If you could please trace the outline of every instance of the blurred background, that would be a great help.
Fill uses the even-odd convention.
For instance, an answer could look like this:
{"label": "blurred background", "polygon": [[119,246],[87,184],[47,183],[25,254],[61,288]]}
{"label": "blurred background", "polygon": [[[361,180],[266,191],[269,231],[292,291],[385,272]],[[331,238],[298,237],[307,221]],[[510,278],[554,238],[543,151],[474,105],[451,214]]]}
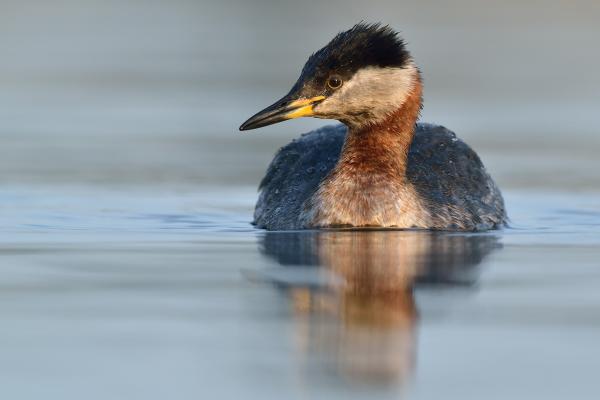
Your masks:
{"label": "blurred background", "polygon": [[[139,0],[0,0],[0,399],[200,399],[206,398],[313,399],[409,398],[416,399],[598,399],[600,317],[600,172],[600,95],[600,3],[596,0],[413,1]],[[483,234],[432,234],[425,232],[328,232],[266,233],[250,226],[258,183],[276,150],[300,134],[329,122],[304,118],[241,134],[237,129],[245,119],[288,92],[307,58],[339,32],[361,21],[386,23],[401,31],[426,79],[423,121],[447,125],[477,151],[504,193],[512,227]]]}
{"label": "blurred background", "polygon": [[359,21],[382,21],[401,31],[425,77],[425,106],[422,120],[446,125],[478,150],[490,170],[503,188],[538,188],[558,190],[593,189],[600,185],[599,165],[600,137],[597,133],[600,84],[598,40],[600,36],[600,3],[592,0],[560,1],[455,1],[450,4],[430,1],[243,1],[239,0],[107,1],[88,0],[24,1],[2,0],[0,20],[0,49],[3,55],[0,67],[0,135],[0,178],[3,182],[68,183],[98,183],[114,185],[256,185],[276,149],[298,134],[322,125],[324,121],[305,119],[242,134],[236,129],[247,117],[286,93],[297,77],[307,57],[338,33]]}

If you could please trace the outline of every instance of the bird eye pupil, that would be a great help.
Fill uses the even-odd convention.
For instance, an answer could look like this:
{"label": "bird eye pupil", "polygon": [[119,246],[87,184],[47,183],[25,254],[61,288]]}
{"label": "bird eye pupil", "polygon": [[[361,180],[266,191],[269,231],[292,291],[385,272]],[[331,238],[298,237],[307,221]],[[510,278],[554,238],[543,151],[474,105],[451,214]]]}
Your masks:
{"label": "bird eye pupil", "polygon": [[342,85],[342,81],[340,77],[334,76],[335,77],[330,77],[328,81],[328,86],[334,89],[338,88]]}

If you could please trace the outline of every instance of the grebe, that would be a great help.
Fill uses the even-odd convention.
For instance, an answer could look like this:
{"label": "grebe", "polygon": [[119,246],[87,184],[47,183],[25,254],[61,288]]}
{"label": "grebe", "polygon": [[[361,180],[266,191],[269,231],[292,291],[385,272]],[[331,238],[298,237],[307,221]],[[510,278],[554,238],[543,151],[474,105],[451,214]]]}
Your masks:
{"label": "grebe", "polygon": [[271,163],[259,187],[260,193],[254,215],[254,225],[271,230],[287,230],[335,227],[386,227],[443,230],[478,231],[500,228],[507,219],[502,195],[475,152],[452,132],[441,126],[416,122],[422,106],[422,82],[420,73],[402,39],[388,25],[359,23],[347,31],[338,34],[329,44],[309,57],[298,80],[286,96],[241,124],[240,130],[254,129],[286,120],[307,116],[339,120],[343,125],[327,126],[305,134],[280,149]]}

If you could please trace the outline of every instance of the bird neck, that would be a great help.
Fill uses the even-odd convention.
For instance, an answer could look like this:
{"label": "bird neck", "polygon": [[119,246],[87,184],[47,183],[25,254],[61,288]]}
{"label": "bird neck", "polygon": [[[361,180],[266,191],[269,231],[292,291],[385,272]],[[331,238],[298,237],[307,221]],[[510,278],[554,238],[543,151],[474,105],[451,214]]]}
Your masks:
{"label": "bird neck", "polygon": [[335,169],[337,173],[356,175],[356,174],[373,175],[387,175],[391,177],[405,177],[408,151],[413,139],[415,127],[422,104],[422,84],[417,82],[403,104],[396,110],[378,122],[371,122],[362,126],[349,126],[346,138],[339,161]]}
{"label": "bird neck", "polygon": [[421,86],[418,82],[401,106],[382,120],[359,127],[349,126],[348,133],[338,163],[319,187],[305,216],[310,226],[390,226],[409,227],[422,225],[423,212],[418,196],[406,178],[407,157],[421,105]]}

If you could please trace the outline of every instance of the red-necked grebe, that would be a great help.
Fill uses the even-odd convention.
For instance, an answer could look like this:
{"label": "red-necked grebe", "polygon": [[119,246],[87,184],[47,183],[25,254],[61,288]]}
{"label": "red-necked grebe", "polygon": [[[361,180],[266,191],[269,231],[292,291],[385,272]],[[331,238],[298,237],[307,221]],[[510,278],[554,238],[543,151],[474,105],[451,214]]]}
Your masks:
{"label": "red-necked grebe", "polygon": [[253,129],[290,119],[306,116],[339,120],[343,125],[327,126],[304,135],[282,148],[271,163],[260,185],[260,195],[255,209],[254,222],[257,227],[273,230],[284,230],[331,227],[386,227],[476,231],[492,229],[503,226],[506,220],[504,203],[500,192],[474,151],[450,131],[441,126],[416,122],[422,105],[422,82],[420,74],[401,38],[388,26],[361,23],[339,34],[328,44],[308,59],[297,82],[286,96],[246,121],[239,130]]}

